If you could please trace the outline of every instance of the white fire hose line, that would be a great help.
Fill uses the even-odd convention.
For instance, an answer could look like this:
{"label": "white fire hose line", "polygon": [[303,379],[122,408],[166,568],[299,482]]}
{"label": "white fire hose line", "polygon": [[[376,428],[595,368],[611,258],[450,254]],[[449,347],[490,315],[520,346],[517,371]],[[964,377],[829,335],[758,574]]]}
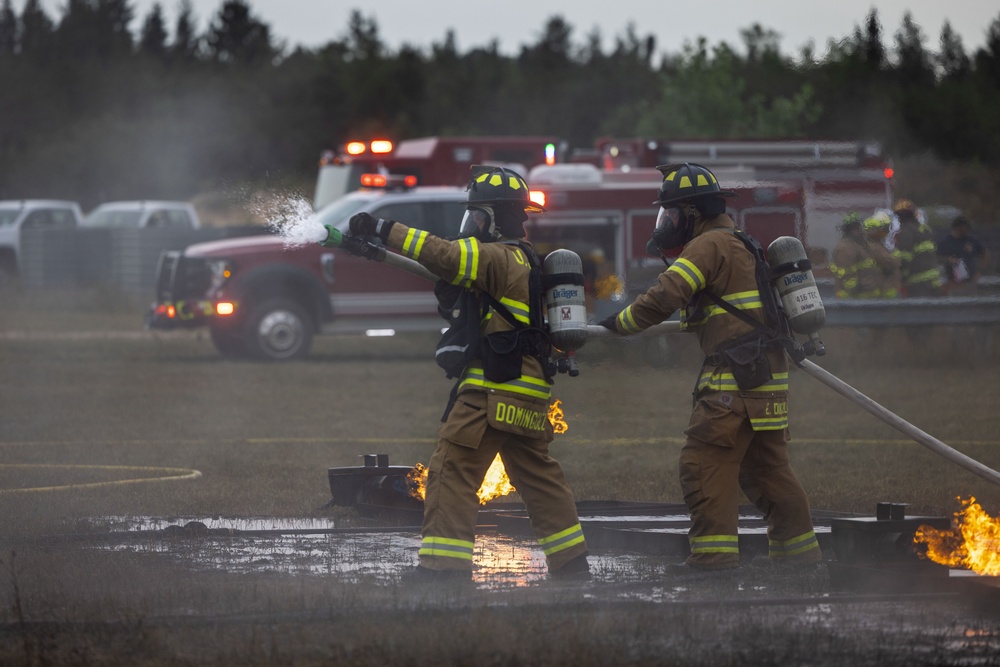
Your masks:
{"label": "white fire hose line", "polygon": [[797,366],[819,381],[889,425],[936,453],[971,472],[995,484],[1000,485],[1000,473],[954,449],[898,416],[816,364],[807,359]]}
{"label": "white fire hose line", "polygon": [[173,481],[196,479],[203,475],[200,471],[192,469],[161,467],[63,464],[0,464],[0,468],[29,469],[67,469],[76,470],[139,471],[146,473],[160,472],[166,475],[97,482],[38,487],[32,487],[8,489],[0,489],[0,496],[10,494],[56,491],[114,486],[142,483]]}
{"label": "white fire hose line", "polygon": [[[807,359],[796,366],[811,376],[860,407],[925,447],[982,478],[1000,486],[1000,473],[956,450],[905,420],[811,361]],[[643,333],[668,334],[681,332],[679,322],[669,321],[649,328]],[[615,335],[602,326],[588,325],[588,335],[605,336]]]}
{"label": "white fire hose line", "polygon": [[[879,404],[822,368],[808,360],[803,360],[802,364],[795,364],[808,374],[889,425],[895,428],[918,443],[971,472],[995,484],[1000,485],[1000,473],[954,449],[908,422]],[[391,252],[386,252],[384,258],[379,260],[398,268],[432,281],[437,281],[438,277],[429,271],[416,261]],[[658,335],[682,333],[681,323],[677,321],[667,321],[647,329],[638,335]],[[587,325],[587,337],[619,337],[601,325]]]}

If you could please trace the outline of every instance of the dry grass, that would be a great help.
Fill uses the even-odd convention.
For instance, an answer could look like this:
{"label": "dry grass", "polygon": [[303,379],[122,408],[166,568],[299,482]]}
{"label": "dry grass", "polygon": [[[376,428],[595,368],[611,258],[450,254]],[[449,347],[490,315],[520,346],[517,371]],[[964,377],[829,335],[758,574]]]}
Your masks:
{"label": "dry grass", "polygon": [[[841,605],[829,610],[789,607],[733,613],[720,602],[735,597],[725,582],[708,591],[709,604],[587,603],[576,588],[545,587],[498,596],[444,591],[431,599],[382,585],[344,584],[332,578],[185,570],[157,552],[102,552],[37,541],[38,536],[92,530],[89,518],[101,516],[330,516],[350,522],[350,509],[318,510],[329,498],[326,468],[359,464],[360,453],[388,453],[394,465],[427,461],[434,446],[435,426],[450,385],[429,359],[434,337],[416,336],[398,339],[321,338],[309,363],[271,365],[223,361],[204,335],[141,335],[141,304],[123,304],[113,295],[1,296],[0,349],[0,489],[119,480],[132,472],[5,468],[12,464],[99,465],[196,469],[200,479],[0,495],[0,664],[478,664],[757,664],[807,661],[834,664],[948,664],[948,641],[962,641],[972,626],[940,622],[934,611],[892,607],[870,628],[871,616]],[[552,453],[563,463],[579,498],[680,502],[676,463],[699,355],[690,338],[672,338],[665,352],[657,341],[595,341],[580,352],[581,376],[556,381],[571,430],[555,442]],[[934,455],[801,373],[794,373],[791,418],[793,463],[816,508],[871,513],[877,501],[910,502],[915,512],[951,514],[957,496],[975,495],[994,516],[1000,509],[1000,489]],[[897,331],[874,344],[851,331],[831,331],[825,337],[830,353],[818,363],[925,430],[996,470],[1000,465],[997,358],[973,355],[943,330],[918,345]],[[964,657],[997,648],[997,624],[985,621],[983,641],[963,643]],[[785,594],[812,594],[820,586],[809,578],[789,578]],[[52,332],[110,332],[73,337],[50,336]],[[988,651],[977,664],[996,664]]]}

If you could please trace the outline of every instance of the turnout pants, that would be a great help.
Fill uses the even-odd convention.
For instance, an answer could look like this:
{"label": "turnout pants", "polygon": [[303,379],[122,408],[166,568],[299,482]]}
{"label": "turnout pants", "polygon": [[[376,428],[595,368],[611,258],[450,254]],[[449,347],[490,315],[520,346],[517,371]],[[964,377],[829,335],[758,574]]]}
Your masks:
{"label": "turnout pants", "polygon": [[786,564],[806,564],[820,561],[822,557],[814,531],[807,497],[788,460],[785,429],[756,431],[752,430],[747,404],[760,399],[744,399],[737,394],[709,391],[698,399],[686,432],[687,439],[681,453],[679,470],[682,489],[692,520],[689,536],[691,553],[686,562],[693,566],[708,569],[725,569],[739,566],[738,511],[741,489],[768,521],[769,556],[776,562]]}
{"label": "turnout pants", "polygon": [[[559,463],[549,455],[548,438],[530,438],[496,429],[485,421],[485,395],[461,394],[441,432],[468,444],[459,444],[452,439],[441,437],[429,463],[419,563],[424,567],[437,570],[448,569],[472,570],[476,520],[480,505],[477,492],[487,471],[498,453],[514,486],[526,505],[533,531],[545,554],[549,569],[554,570],[587,551],[572,492]],[[475,434],[475,442],[469,442],[469,433]]]}

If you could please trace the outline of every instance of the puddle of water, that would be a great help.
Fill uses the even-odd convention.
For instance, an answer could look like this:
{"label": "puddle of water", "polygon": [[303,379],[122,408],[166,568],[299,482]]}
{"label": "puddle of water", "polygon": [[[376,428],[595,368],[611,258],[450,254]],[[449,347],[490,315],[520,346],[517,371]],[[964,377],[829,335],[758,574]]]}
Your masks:
{"label": "puddle of water", "polygon": [[[417,564],[420,539],[419,533],[378,530],[374,532],[337,532],[333,520],[311,519],[189,517],[185,518],[104,517],[91,522],[96,525],[122,535],[122,540],[97,542],[93,548],[117,552],[162,554],[186,568],[241,573],[275,572],[288,574],[335,576],[346,582],[381,580],[388,584],[395,583],[403,571]],[[473,581],[481,589],[505,589],[531,587],[549,579],[544,554],[533,538],[487,531],[476,534]],[[659,579],[663,559],[647,555],[603,554],[589,557],[595,580],[617,583],[631,583]],[[659,588],[653,594],[632,592],[625,595],[638,599],[667,600],[679,593],[677,589]],[[254,534],[213,534],[203,537],[182,528],[200,523],[209,530],[260,531]]]}

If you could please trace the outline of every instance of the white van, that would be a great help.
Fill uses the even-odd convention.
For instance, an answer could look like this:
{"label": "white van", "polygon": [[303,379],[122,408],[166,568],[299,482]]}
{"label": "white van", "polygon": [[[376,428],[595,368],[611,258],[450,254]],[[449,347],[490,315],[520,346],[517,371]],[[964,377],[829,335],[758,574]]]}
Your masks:
{"label": "white van", "polygon": [[116,201],[102,204],[91,211],[83,221],[83,227],[89,227],[183,229],[196,229],[201,226],[195,207],[191,203],[176,201]]}
{"label": "white van", "polygon": [[36,200],[8,200],[0,201],[0,284],[15,279],[19,274],[21,234],[22,229],[45,229],[72,228],[78,226],[82,220],[81,207],[75,201],[38,199]]}

